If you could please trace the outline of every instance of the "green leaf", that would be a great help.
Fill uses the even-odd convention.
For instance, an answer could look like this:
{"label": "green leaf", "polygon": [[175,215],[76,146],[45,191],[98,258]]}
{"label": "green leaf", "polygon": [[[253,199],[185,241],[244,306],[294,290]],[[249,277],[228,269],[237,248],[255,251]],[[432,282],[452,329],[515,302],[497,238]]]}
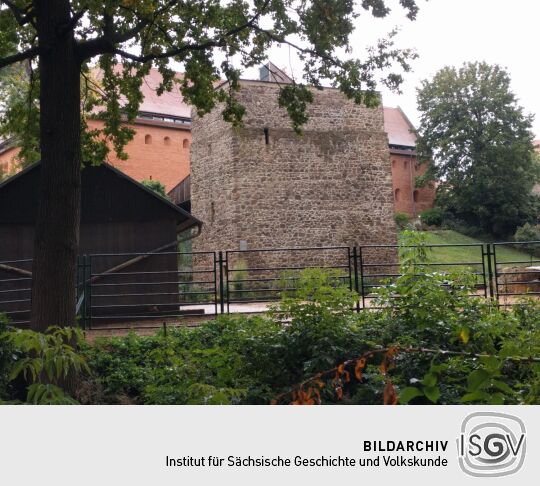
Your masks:
{"label": "green leaf", "polygon": [[488,379],[492,376],[490,373],[483,369],[479,369],[470,373],[467,379],[468,383],[468,391],[473,392],[477,391],[486,381]]}
{"label": "green leaf", "polygon": [[436,385],[437,381],[437,376],[431,373],[429,373],[425,375],[422,381],[422,384],[427,387],[432,387]]}
{"label": "green leaf", "polygon": [[413,399],[424,395],[424,393],[419,388],[413,387],[406,387],[406,388],[402,390],[399,394],[399,403],[403,404],[407,404]]}
{"label": "green leaf", "polygon": [[492,382],[492,386],[507,394],[514,394],[513,390],[510,386],[505,383],[501,381],[496,380]]}
{"label": "green leaf", "polygon": [[431,386],[429,387],[425,387],[423,391],[425,395],[432,403],[436,403],[440,397],[441,394],[438,386]]}

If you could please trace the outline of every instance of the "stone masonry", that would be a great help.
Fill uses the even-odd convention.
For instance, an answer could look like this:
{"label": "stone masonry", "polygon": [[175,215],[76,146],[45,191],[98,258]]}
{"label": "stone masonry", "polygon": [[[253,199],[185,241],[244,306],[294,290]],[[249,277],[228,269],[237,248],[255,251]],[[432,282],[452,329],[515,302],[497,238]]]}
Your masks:
{"label": "stone masonry", "polygon": [[193,115],[191,157],[192,213],[205,223],[202,234],[192,242],[194,251],[295,247],[346,246],[381,243],[394,244],[396,239],[391,171],[387,136],[383,128],[383,108],[367,108],[349,101],[336,89],[314,90],[314,101],[309,110],[310,119],[300,137],[293,132],[287,113],[277,105],[278,87],[274,82],[243,81],[238,96],[246,111],[243,128],[235,129],[222,120],[219,108],[202,118]]}

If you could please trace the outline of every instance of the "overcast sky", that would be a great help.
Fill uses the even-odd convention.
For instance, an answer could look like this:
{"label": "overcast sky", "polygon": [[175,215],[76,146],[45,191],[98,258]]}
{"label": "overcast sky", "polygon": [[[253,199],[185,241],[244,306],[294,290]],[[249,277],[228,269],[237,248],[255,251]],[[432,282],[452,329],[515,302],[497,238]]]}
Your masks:
{"label": "overcast sky", "polygon": [[[540,25],[540,0],[428,0],[417,0],[421,10],[415,22],[406,19],[401,8],[396,7],[390,16],[382,20],[374,19],[366,13],[358,19],[357,31],[353,40],[353,48],[359,57],[365,44],[372,44],[395,26],[402,27],[396,42],[399,47],[414,47],[420,56],[413,64],[413,73],[408,74],[400,96],[382,88],[384,106],[401,106],[414,124],[418,124],[418,114],[416,110],[416,89],[422,79],[430,78],[433,74],[446,65],[458,66],[467,61],[485,61],[501,65],[509,71],[512,81],[512,89],[527,113],[538,114],[534,123],[535,138],[540,138],[540,84],[536,70],[536,48],[540,47],[539,39]],[[272,50],[271,59],[280,67],[290,66],[288,49]],[[389,0],[389,4],[398,6],[397,0]],[[293,60],[292,62],[293,71],[297,71]]]}

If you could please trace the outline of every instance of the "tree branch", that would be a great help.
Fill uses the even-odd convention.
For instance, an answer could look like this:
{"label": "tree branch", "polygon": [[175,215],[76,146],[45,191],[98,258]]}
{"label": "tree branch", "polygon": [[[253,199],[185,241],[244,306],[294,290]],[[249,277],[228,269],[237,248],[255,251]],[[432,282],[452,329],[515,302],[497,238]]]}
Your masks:
{"label": "tree branch", "polygon": [[[125,32],[115,36],[105,34],[104,36],[90,40],[78,46],[79,54],[80,59],[87,59],[97,55],[108,53],[112,54],[116,54],[136,62],[145,63],[150,61],[172,57],[182,54],[184,52],[192,50],[202,50],[220,46],[225,44],[225,39],[255,25],[256,22],[264,12],[269,4],[271,0],[266,0],[260,9],[247,21],[243,24],[232,29],[216,39],[199,44],[187,44],[180,47],[170,49],[162,53],[156,54],[138,55],[129,53],[115,46],[133,38],[146,27],[154,23],[157,16],[165,12],[166,8],[158,10],[152,20],[146,19],[141,20],[135,27]],[[171,0],[167,6],[168,8],[178,2]]]}
{"label": "tree branch", "polygon": [[11,11],[20,26],[23,26],[29,23],[33,25],[34,13],[32,4],[27,5],[24,9],[22,9],[9,0],[2,0],[2,3],[6,4]]}
{"label": "tree branch", "polygon": [[31,59],[38,55],[40,50],[37,46],[29,49],[20,53],[5,57],[0,59],[0,69],[21,61],[28,59]]}

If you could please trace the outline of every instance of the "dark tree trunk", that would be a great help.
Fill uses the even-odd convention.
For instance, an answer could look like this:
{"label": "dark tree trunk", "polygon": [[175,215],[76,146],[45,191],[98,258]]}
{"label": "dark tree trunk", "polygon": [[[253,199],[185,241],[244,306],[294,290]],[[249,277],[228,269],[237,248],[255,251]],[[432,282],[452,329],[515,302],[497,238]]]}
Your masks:
{"label": "dark tree trunk", "polygon": [[41,168],[41,181],[38,213],[35,232],[32,293],[31,328],[41,332],[51,325],[72,326],[76,323],[75,309],[76,295],[76,261],[78,252],[81,180],[80,171],[80,65],[77,59],[74,37],[69,25],[71,15],[68,0],[34,0],[39,40],[41,49],[39,65],[40,79]]}

